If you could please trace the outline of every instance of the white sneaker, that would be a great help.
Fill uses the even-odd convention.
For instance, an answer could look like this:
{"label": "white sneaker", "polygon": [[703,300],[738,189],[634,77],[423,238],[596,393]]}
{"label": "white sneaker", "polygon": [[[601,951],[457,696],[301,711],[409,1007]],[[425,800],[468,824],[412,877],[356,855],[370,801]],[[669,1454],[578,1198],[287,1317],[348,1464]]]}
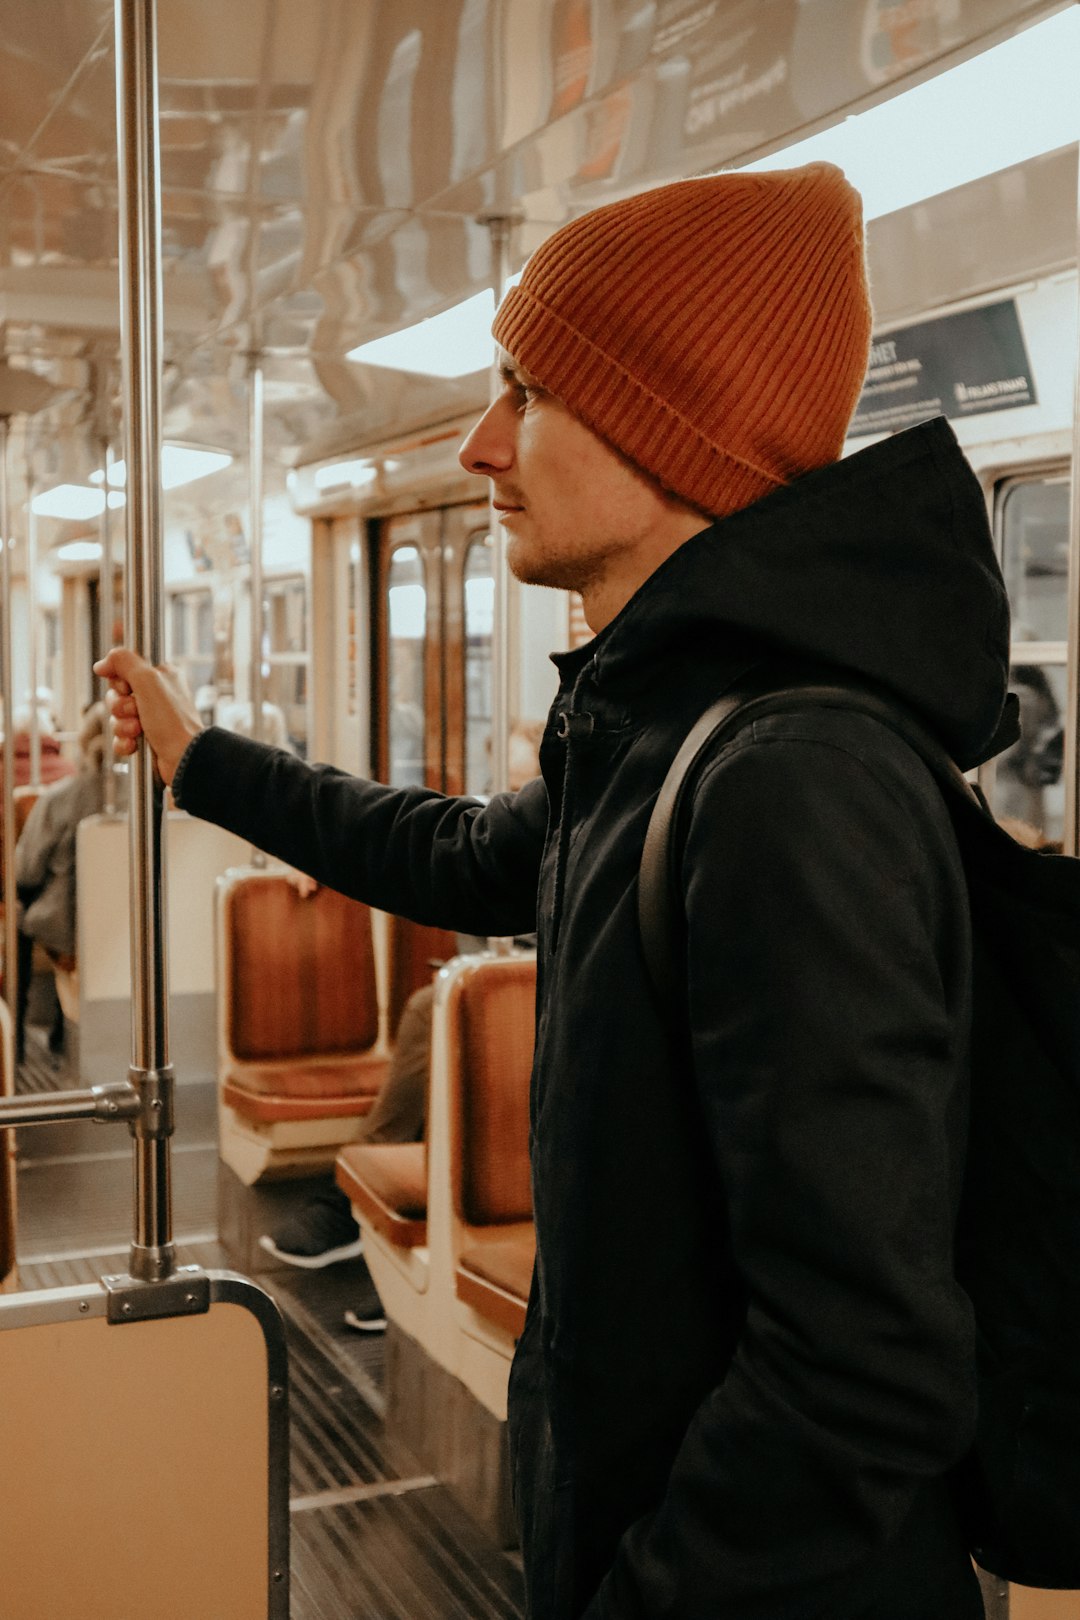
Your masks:
{"label": "white sneaker", "polygon": [[344,1321],[345,1325],[360,1332],[374,1334],[384,1332],[387,1327],[387,1319],[377,1312],[362,1316],[348,1308],[344,1313]]}

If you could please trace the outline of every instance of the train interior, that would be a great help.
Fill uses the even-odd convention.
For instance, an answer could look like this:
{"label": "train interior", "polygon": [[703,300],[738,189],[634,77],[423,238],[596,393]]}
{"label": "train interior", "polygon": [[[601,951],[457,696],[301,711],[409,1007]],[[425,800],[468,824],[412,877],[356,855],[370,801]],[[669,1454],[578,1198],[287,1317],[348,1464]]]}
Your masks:
{"label": "train interior", "polygon": [[[870,370],[845,452],[945,413],[982,482],[1010,596],[1022,740],[979,773],[994,813],[1068,853],[1075,800],[1078,563],[1075,490],[1080,7],[1006,0],[756,0],[238,0],[157,0],[163,319],[161,517],[164,647],[206,720],[387,783],[483,796],[510,784],[512,735],[535,739],[555,689],[549,653],[589,639],[579,600],[510,578],[482,480],[461,471],[457,451],[490,395],[490,317],[498,291],[563,220],[647,186],[724,167],[839,161],[864,192],[875,329]],[[177,1087],[170,1170],[178,1263],[252,1276],[284,1314],[290,1358],[291,1613],[295,1620],[493,1620],[525,1612],[507,1478],[506,1381],[533,1270],[526,1116],[535,956],[515,941],[463,942],[305,885],[241,840],[172,809],[166,814],[169,1030]],[[125,454],[114,13],[110,0],[0,0],[0,307],[10,583],[3,607],[12,729],[26,737],[26,780],[5,783],[15,832],[54,777],[86,766],[79,735],[101,691],[91,663],[123,635],[131,569],[125,555]],[[131,1060],[131,939],[138,899],[128,871],[127,767],[101,768],[103,804],[77,831],[75,948],[33,951],[5,975],[0,1094],[34,1099],[123,1080]],[[89,1286],[124,1268],[131,1234],[131,1147],[124,1135],[85,1118],[3,1132],[0,1299]],[[394,1052],[406,1004],[434,986],[425,1141],[357,1142]],[[278,1261],[259,1241],[331,1184],[347,1196],[363,1234],[363,1254],[305,1270]],[[1011,1588],[983,1578],[993,1620],[1080,1620],[1080,1594]],[[12,1620],[60,1615],[39,1593]]]}

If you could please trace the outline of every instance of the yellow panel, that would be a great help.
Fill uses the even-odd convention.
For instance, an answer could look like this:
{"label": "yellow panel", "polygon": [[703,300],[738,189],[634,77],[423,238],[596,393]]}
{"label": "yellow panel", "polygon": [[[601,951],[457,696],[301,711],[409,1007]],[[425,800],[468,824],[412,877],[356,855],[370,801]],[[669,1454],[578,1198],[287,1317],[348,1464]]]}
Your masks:
{"label": "yellow panel", "polygon": [[0,1331],[0,1610],[17,1620],[266,1620],[268,1601],[268,1469],[267,1366],[265,1340],[256,1317],[237,1305],[220,1303],[206,1315],[113,1326],[98,1318]]}
{"label": "yellow panel", "polygon": [[1052,1591],[1038,1590],[1014,1585],[1010,1587],[1009,1620],[1080,1620],[1080,1591]]}

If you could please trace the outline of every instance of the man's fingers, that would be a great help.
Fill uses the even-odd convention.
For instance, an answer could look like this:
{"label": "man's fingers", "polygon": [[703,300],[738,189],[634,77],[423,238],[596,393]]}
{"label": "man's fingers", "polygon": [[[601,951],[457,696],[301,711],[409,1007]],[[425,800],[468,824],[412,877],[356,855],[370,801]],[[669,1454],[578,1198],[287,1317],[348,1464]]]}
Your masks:
{"label": "man's fingers", "polygon": [[130,649],[122,647],[114,647],[101,659],[94,664],[94,673],[101,678],[123,683],[130,692],[134,680],[142,669],[149,667],[139,655]]}

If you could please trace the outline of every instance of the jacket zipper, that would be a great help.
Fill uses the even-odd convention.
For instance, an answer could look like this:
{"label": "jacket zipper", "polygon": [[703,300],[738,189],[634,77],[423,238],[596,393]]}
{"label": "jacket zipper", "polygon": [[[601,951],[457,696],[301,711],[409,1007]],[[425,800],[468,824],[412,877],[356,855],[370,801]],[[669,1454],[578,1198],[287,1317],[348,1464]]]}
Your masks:
{"label": "jacket zipper", "polygon": [[563,887],[568,856],[571,828],[569,809],[573,776],[575,740],[584,740],[591,737],[594,727],[594,716],[585,710],[575,711],[574,704],[588,671],[582,670],[572,690],[568,709],[559,711],[558,724],[556,734],[566,745],[552,901],[550,948],[553,952],[557,948],[561,920]]}

